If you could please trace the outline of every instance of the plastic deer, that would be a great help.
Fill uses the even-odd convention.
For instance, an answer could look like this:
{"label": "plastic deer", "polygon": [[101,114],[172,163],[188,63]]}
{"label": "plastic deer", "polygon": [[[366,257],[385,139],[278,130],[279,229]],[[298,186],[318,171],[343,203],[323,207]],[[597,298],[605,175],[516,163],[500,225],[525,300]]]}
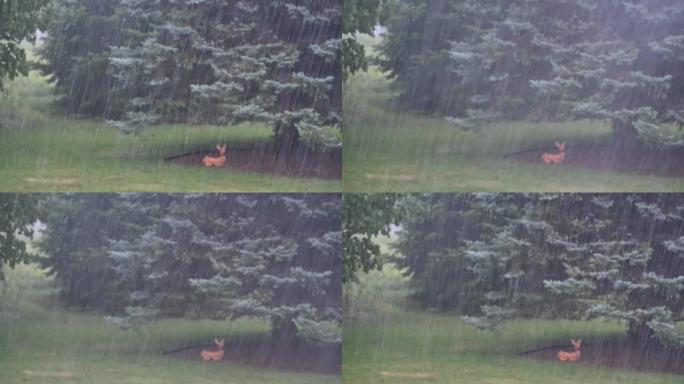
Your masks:
{"label": "plastic deer", "polygon": [[579,360],[581,356],[581,351],[580,351],[582,340],[580,339],[576,341],[573,339],[570,339],[575,351],[571,352],[559,351],[557,356],[560,361],[567,361],[574,362]]}
{"label": "plastic deer", "polygon": [[207,167],[221,167],[225,165],[226,159],[226,144],[222,145],[217,145],[216,148],[219,152],[219,156],[215,157],[207,155],[202,160],[203,165]]}
{"label": "plastic deer", "polygon": [[565,142],[561,143],[556,142],[555,145],[558,150],[557,154],[546,153],[542,154],[541,158],[544,163],[549,164],[557,164],[565,162]]}
{"label": "plastic deer", "polygon": [[216,344],[217,350],[215,351],[206,350],[202,350],[200,354],[204,361],[218,361],[223,359],[224,353],[224,339],[218,340],[214,338],[214,343]]}

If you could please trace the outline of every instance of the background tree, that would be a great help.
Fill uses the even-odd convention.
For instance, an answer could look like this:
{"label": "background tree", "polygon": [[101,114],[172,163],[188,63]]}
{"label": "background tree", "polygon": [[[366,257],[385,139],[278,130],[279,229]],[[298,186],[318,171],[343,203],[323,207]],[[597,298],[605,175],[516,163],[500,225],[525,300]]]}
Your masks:
{"label": "background tree", "polygon": [[458,84],[458,78],[451,68],[451,61],[448,51],[451,41],[466,33],[470,15],[458,6],[458,2],[446,0],[407,0],[394,3],[392,12],[386,23],[387,31],[379,49],[381,54],[379,60],[380,66],[394,82],[396,89],[400,92],[398,98],[403,107],[429,113],[453,113],[463,101]]}
{"label": "background tree", "polygon": [[360,70],[367,71],[368,61],[364,46],[356,40],[356,34],[360,33],[365,34],[373,35],[376,26],[383,23],[387,18],[395,1],[387,0],[350,0],[344,2],[343,7],[342,24],[343,28],[342,51],[343,60],[342,73],[343,81],[350,75]]}
{"label": "background tree", "polygon": [[[386,59],[384,66],[397,80],[396,84],[404,93],[404,100],[422,111],[447,115],[452,123],[463,129],[477,129],[480,124],[499,119],[539,119],[562,120],[586,118],[611,121],[618,140],[631,144],[646,143],[667,148],[681,147],[684,143],[681,133],[683,120],[681,86],[684,76],[681,70],[683,41],[681,35],[684,6],[676,0],[585,1],[581,0],[536,2],[499,0],[495,1],[458,1],[433,0],[407,3],[390,24],[388,39],[383,48]],[[400,45],[408,40],[407,49]]]}
{"label": "background tree", "polygon": [[138,195],[76,195],[60,201],[61,206],[54,209],[47,227],[47,239],[44,245],[52,269],[63,292],[62,297],[72,303],[84,303],[83,309],[103,311],[111,316],[110,320],[125,328],[140,325],[158,318],[173,316],[206,317],[221,319],[245,316],[260,317],[271,321],[274,342],[291,343],[296,337],[318,344],[338,344],[341,317],[340,197],[329,195],[166,195],[142,194]]}
{"label": "background tree", "polygon": [[60,97],[59,104],[66,112],[91,116],[109,118],[120,117],[124,106],[128,102],[125,94],[121,94],[116,79],[112,76],[109,62],[111,54],[111,46],[120,46],[130,37],[125,29],[125,20],[117,14],[117,10],[121,5],[119,1],[93,0],[57,0],[52,2],[52,13],[46,28],[46,35],[38,52],[43,59],[41,66],[43,73],[50,76]]}
{"label": "background tree", "polygon": [[418,299],[425,305],[444,310],[457,310],[471,323],[481,328],[493,329],[510,319],[518,317],[577,318],[603,318],[624,322],[633,342],[681,347],[684,339],[676,327],[684,308],[684,256],[682,252],[684,201],[677,195],[612,195],[566,194],[560,195],[484,194],[480,195],[447,195],[423,197],[424,212],[406,220],[398,247],[406,258],[400,263],[419,290]]}
{"label": "background tree", "polygon": [[381,248],[374,241],[374,237],[381,235],[389,236],[390,232],[390,225],[399,221],[400,211],[397,206],[398,196],[394,194],[345,194],[343,198],[343,264],[344,268],[343,281],[348,282],[356,281],[358,272],[366,273],[371,270],[382,269]]}
{"label": "background tree", "polygon": [[34,233],[34,224],[39,220],[39,203],[40,199],[35,195],[25,194],[0,194],[0,281],[4,279],[2,267],[7,264],[11,269],[17,264],[23,262],[27,262],[31,256],[26,247],[26,240],[32,238]]}
{"label": "background tree", "polygon": [[54,277],[60,289],[59,296],[63,303],[68,307],[90,312],[121,313],[130,303],[125,282],[119,279],[115,269],[116,265],[108,253],[112,243],[138,235],[145,227],[153,224],[153,218],[161,213],[168,203],[164,195],[147,194],[143,195],[83,194],[50,196],[46,204],[45,219],[46,228],[39,245],[46,257],[39,260],[42,266],[48,270],[48,274]]}
{"label": "background tree", "polygon": [[486,205],[488,195],[459,194],[449,195],[419,195],[410,203],[414,206],[401,222],[402,229],[395,246],[401,257],[397,258],[396,263],[411,279],[412,283],[416,288],[416,300],[425,307],[443,311],[456,311],[463,314],[479,313],[485,293],[491,290],[492,281],[485,279],[476,280],[464,248],[469,241],[494,236],[506,220],[508,210],[513,204],[501,202],[507,196],[514,200],[517,195],[499,195],[499,203]]}
{"label": "background tree", "polygon": [[341,96],[340,59],[341,8],[339,1],[215,1],[171,2],[161,3],[151,1],[121,1],[121,13],[124,18],[138,27],[139,36],[114,49],[110,62],[114,74],[123,86],[135,96],[127,108],[127,118],[113,124],[129,132],[159,121],[184,121],[223,124],[244,121],[260,121],[272,125],[280,143],[290,147],[296,145],[301,137],[312,143],[334,146],[340,145],[335,127],[339,128]]}
{"label": "background tree", "polygon": [[35,31],[43,25],[43,10],[50,0],[0,0],[0,91],[2,88],[4,78],[14,79],[18,75],[28,75],[28,68],[26,54],[21,44],[24,40],[33,41],[35,38]]}

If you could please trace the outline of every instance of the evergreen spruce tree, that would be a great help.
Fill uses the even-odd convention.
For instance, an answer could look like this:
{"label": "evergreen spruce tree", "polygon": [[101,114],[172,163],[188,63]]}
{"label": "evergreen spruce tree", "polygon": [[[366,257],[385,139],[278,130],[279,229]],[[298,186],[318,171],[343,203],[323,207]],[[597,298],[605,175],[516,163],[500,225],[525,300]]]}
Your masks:
{"label": "evergreen spruce tree", "polygon": [[451,113],[463,102],[457,76],[453,71],[449,54],[450,40],[457,39],[467,31],[463,29],[469,25],[468,15],[459,8],[457,2],[446,0],[427,1],[423,0],[408,0],[394,3],[387,22],[387,32],[380,47],[379,65],[394,82],[395,86],[400,93],[399,100],[407,108],[425,112],[442,114]]}
{"label": "evergreen spruce tree", "polygon": [[562,120],[588,118],[611,121],[616,139],[628,143],[645,143],[663,148],[681,148],[684,144],[682,132],[683,116],[681,91],[684,75],[681,70],[683,41],[681,32],[684,26],[684,4],[675,0],[639,0],[617,1],[554,0],[539,2],[520,0],[461,0],[407,1],[390,23],[388,38],[384,45],[384,67],[396,81],[406,105],[426,112],[443,114],[456,126],[465,130],[476,130],[483,124],[500,119],[533,119]]}
{"label": "evergreen spruce tree", "polygon": [[682,347],[683,336],[676,326],[684,308],[684,258],[682,248],[684,201],[676,195],[612,195],[566,194],[560,195],[484,194],[424,198],[422,202],[428,208],[407,221],[399,246],[406,258],[401,264],[419,287],[419,299],[425,304],[445,310],[459,310],[467,321],[483,329],[495,329],[510,319],[523,317],[572,318],[602,318],[624,322],[632,340],[639,343]]}
{"label": "evergreen spruce tree", "polygon": [[[322,195],[293,196],[225,195],[176,196],[157,216],[147,218],[154,221],[133,235],[119,239],[110,239],[107,254],[117,276],[112,280],[120,282],[128,296],[127,304],[123,311],[110,317],[111,321],[125,328],[137,326],[161,317],[187,315],[220,319],[246,316],[270,319],[274,341],[288,343],[299,337],[316,344],[335,344],[340,342],[339,327],[341,320],[341,245],[339,197]],[[123,225],[128,227],[126,218],[122,218]]]}
{"label": "evergreen spruce tree", "polygon": [[127,281],[120,279],[115,271],[115,265],[108,252],[113,243],[137,236],[146,227],[152,225],[152,219],[159,214],[167,203],[162,195],[149,194],[135,195],[89,194],[78,194],[74,195],[54,195],[49,197],[45,204],[44,220],[46,228],[39,244],[46,257],[38,260],[58,284],[60,298],[66,306],[84,311],[118,313],[130,304]]}
{"label": "evergreen spruce tree", "polygon": [[153,0],[129,1],[123,0],[121,10],[122,16],[135,22],[139,36],[128,44],[114,48],[111,60],[115,75],[135,96],[128,107],[127,119],[113,123],[128,132],[161,121],[186,121],[224,124],[245,121],[260,121],[272,125],[279,140],[288,146],[296,145],[301,137],[311,142],[335,147],[340,143],[332,127],[339,128],[340,116],[341,80],[340,75],[341,11],[339,2],[302,0],[294,1],[217,1],[213,0],[161,2]]}
{"label": "evergreen spruce tree", "polygon": [[684,82],[684,74],[681,70],[684,49],[684,5],[677,1],[651,1],[635,0],[625,1],[578,2],[578,6],[585,8],[587,21],[579,26],[586,31],[580,35],[576,26],[563,34],[569,40],[546,39],[546,45],[550,53],[547,61],[553,70],[551,76],[532,78],[529,83],[537,92],[537,97],[545,102],[552,101],[559,113],[569,115],[574,118],[591,118],[611,121],[618,137],[624,140],[633,140],[637,138],[649,144],[663,147],[684,148],[684,138],[680,132],[684,123],[681,87]]}
{"label": "evergreen spruce tree", "polygon": [[97,117],[112,118],[121,116],[122,110],[128,101],[126,95],[121,93],[115,79],[111,74],[110,64],[111,46],[121,45],[127,38],[123,19],[117,15],[117,10],[121,5],[118,0],[58,0],[53,2],[50,18],[46,30],[46,35],[39,52],[43,60],[40,66],[44,74],[50,76],[50,80],[54,82],[59,99],[59,104],[66,112]]}
{"label": "evergreen spruce tree", "polygon": [[682,147],[684,143],[680,131],[683,123],[681,94],[676,88],[684,79],[677,63],[681,64],[682,40],[680,35],[683,25],[684,5],[675,1],[634,1],[620,2],[607,0],[597,2],[575,1],[554,1],[532,4],[524,2],[497,2],[491,6],[480,3],[488,21],[478,35],[464,41],[455,41],[450,52],[457,73],[464,88],[472,91],[469,105],[462,116],[449,118],[453,123],[465,129],[472,129],[483,123],[500,118],[518,118],[528,116],[545,119],[591,118],[611,121],[618,139],[630,141],[638,140],[665,147]]}

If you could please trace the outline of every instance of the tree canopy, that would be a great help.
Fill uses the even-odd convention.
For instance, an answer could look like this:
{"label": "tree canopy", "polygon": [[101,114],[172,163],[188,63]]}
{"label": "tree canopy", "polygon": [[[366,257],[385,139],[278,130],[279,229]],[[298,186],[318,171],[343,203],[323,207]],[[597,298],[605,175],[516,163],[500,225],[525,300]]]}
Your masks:
{"label": "tree canopy", "polygon": [[481,124],[500,119],[537,119],[560,120],[589,118],[611,121],[618,138],[622,140],[635,140],[666,148],[684,147],[681,131],[683,122],[682,97],[684,49],[684,4],[675,0],[583,1],[558,0],[539,2],[500,0],[485,1],[409,0],[400,6],[389,24],[388,38],[383,47],[383,67],[395,78],[405,104],[425,112],[444,114],[456,127],[475,131]]}
{"label": "tree canopy", "polygon": [[7,264],[11,269],[17,264],[23,262],[27,262],[31,256],[27,249],[26,240],[32,239],[34,232],[33,226],[39,218],[39,199],[35,195],[25,194],[0,194],[0,280],[4,279],[2,267]]}
{"label": "tree canopy", "polygon": [[126,95],[115,82],[110,64],[111,47],[123,44],[129,37],[125,21],[117,11],[121,3],[117,0],[57,0],[52,2],[52,11],[46,29],[46,35],[38,51],[43,60],[39,65],[44,74],[50,76],[50,81],[54,83],[59,99],[59,105],[65,112],[94,117],[115,118],[121,116],[126,102]]}
{"label": "tree canopy", "polygon": [[[69,110],[107,117],[112,124],[126,132],[135,132],[152,124],[172,122],[224,125],[246,121],[265,123],[273,127],[277,138],[287,145],[296,145],[300,138],[317,145],[339,146],[341,95],[341,4],[335,0],[229,1],[203,0],[188,2],[161,2],[157,0],[75,1],[59,0],[43,55],[48,61],[46,71],[52,74]],[[93,34],[99,37],[82,44],[80,39]]]}
{"label": "tree canopy", "polygon": [[0,91],[3,87],[3,80],[7,78],[12,79],[19,75],[28,75],[28,67],[26,54],[21,45],[23,41],[27,40],[31,41],[35,39],[35,31],[42,26],[44,21],[43,16],[43,10],[50,0],[0,0]]}
{"label": "tree canopy", "polygon": [[359,272],[367,273],[371,270],[380,269],[382,265],[380,246],[374,242],[374,237],[381,235],[389,236],[391,224],[398,222],[400,215],[400,211],[397,205],[398,196],[394,194],[345,194],[343,198],[343,263],[344,267],[343,282],[355,282]]}
{"label": "tree canopy", "polygon": [[360,70],[367,70],[368,62],[364,46],[355,39],[357,33],[369,34],[373,34],[375,26],[387,19],[393,0],[346,0],[343,5],[342,28],[343,37],[342,44],[343,65],[342,70],[343,79],[346,79],[350,73],[352,74]]}
{"label": "tree canopy", "polygon": [[398,248],[403,256],[399,264],[417,285],[417,298],[423,305],[441,310],[458,311],[468,321],[482,329],[495,329],[514,317],[535,317],[579,319],[604,318],[623,322],[632,338],[638,342],[684,347],[684,336],[675,325],[681,320],[684,306],[684,201],[680,195],[656,194],[624,194],[606,195],[584,194],[464,194],[423,196],[413,202],[422,208],[404,221]]}
{"label": "tree canopy", "polygon": [[59,283],[61,294],[67,305],[80,307],[85,310],[106,312],[111,321],[124,328],[136,327],[162,317],[184,316],[220,319],[248,316],[264,318],[271,322],[274,338],[284,342],[296,337],[318,344],[340,343],[339,326],[341,322],[341,265],[340,198],[334,195],[248,195],[230,194],[174,195],[162,194],[98,195],[55,196],[42,247],[48,257],[44,262]]}

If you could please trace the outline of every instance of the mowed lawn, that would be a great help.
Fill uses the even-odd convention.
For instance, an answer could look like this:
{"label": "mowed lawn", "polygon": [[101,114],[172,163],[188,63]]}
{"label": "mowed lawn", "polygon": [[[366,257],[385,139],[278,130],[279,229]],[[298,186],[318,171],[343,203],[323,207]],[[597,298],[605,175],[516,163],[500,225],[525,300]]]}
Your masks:
{"label": "mowed lawn", "polygon": [[624,328],[618,324],[602,322],[523,320],[511,323],[499,332],[480,332],[465,324],[455,315],[430,313],[413,307],[405,300],[410,288],[396,270],[386,267],[386,272],[372,274],[362,279],[361,284],[346,288],[346,303],[343,358],[343,378],[346,383],[362,384],[371,383],[452,383],[487,384],[573,384],[581,383],[612,384],[671,384],[684,382],[684,376],[650,373],[621,369],[597,368],[593,366],[540,361],[519,357],[519,352],[551,345],[568,344],[570,338],[580,337],[591,342],[619,338],[624,335]]}
{"label": "mowed lawn", "polygon": [[38,304],[33,300],[44,294],[21,283],[23,291],[3,292],[0,288],[0,384],[51,384],[70,383],[115,384],[242,384],[246,383],[281,384],[323,384],[342,383],[338,376],[291,372],[227,363],[208,363],[201,360],[188,360],[166,356],[162,352],[171,348],[205,343],[217,336],[233,337],[262,334],[269,331],[269,323],[252,319],[225,322],[175,319],[157,322],[137,331],[124,331],[105,321],[105,317],[64,311],[50,306],[47,298],[40,299]]}
{"label": "mowed lawn", "polygon": [[229,147],[238,148],[254,143],[272,140],[272,129],[264,125],[248,124],[221,127],[216,126],[166,125],[155,126],[137,135],[127,135],[101,121],[67,117],[55,110],[52,103],[55,96],[44,78],[33,71],[28,78],[19,78],[8,84],[6,92],[0,94],[0,191],[25,192],[79,191],[88,192],[111,191],[196,192],[305,192],[332,192],[341,190],[341,181],[310,178],[298,178],[233,170],[183,166],[163,161],[166,157],[181,153],[212,148],[218,143],[228,143]]}
{"label": "mowed lawn", "polygon": [[503,155],[534,148],[547,147],[557,140],[564,141],[569,146],[610,140],[611,130],[608,124],[592,121],[581,121],[560,123],[502,122],[485,127],[479,132],[464,132],[448,123],[444,118],[425,116],[391,107],[394,94],[390,81],[374,66],[366,73],[358,73],[350,77],[345,86],[343,109],[344,116],[343,135],[345,146],[343,154],[344,189],[351,192],[375,192],[386,191],[409,192],[495,191],[526,192],[650,192],[684,191],[684,178],[659,177],[536,163],[528,163],[512,160]]}

